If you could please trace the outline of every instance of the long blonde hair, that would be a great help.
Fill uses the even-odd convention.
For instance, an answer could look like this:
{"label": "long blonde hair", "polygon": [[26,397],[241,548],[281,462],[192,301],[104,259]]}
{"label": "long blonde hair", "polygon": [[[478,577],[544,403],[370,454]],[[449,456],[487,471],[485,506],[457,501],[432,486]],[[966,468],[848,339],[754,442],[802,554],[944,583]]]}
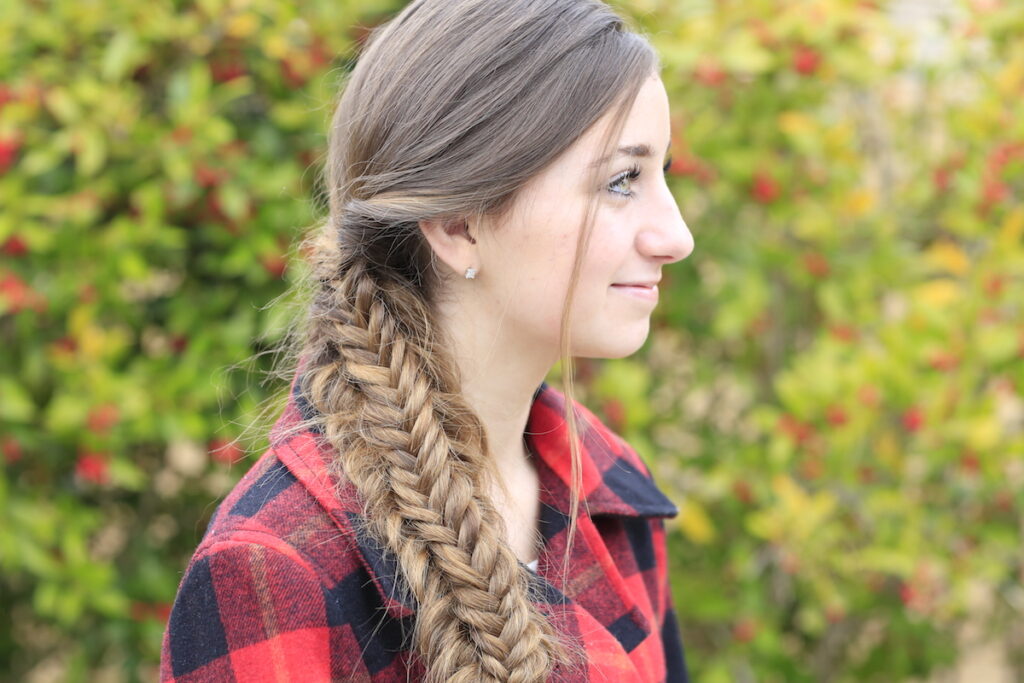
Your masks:
{"label": "long blonde hair", "polygon": [[[301,245],[310,268],[298,287],[308,292],[308,307],[283,351],[292,368],[302,363],[302,392],[317,415],[296,429],[315,423],[338,453],[333,468],[341,480],[352,481],[364,500],[366,529],[397,562],[403,585],[417,605],[412,642],[430,681],[543,681],[561,664],[579,665],[580,647],[565,640],[530,600],[529,577],[506,541],[504,524],[488,493],[495,476],[484,427],[462,395],[457,366],[432,310],[441,283],[432,267],[433,253],[417,225],[422,218],[505,215],[525,183],[548,165],[605,114],[613,113],[602,153],[611,151],[644,78],[658,71],[657,57],[645,37],[626,29],[621,18],[598,0],[415,0],[371,33],[337,101],[329,135],[325,186],[330,214]],[[562,312],[560,353],[572,465],[570,549],[580,500],[580,423],[574,407],[569,331],[571,305],[596,208],[596,192],[584,215],[568,293]],[[600,187],[599,168],[592,170],[591,187]]]}

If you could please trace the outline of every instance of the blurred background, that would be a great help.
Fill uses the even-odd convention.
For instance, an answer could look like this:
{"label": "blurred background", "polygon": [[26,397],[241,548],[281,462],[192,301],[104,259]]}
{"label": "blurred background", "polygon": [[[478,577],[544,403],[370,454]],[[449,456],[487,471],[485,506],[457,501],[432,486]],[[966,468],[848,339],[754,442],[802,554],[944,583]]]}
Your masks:
{"label": "blurred background", "polygon": [[[692,675],[699,683],[849,681],[1024,681],[1024,4],[1015,0],[635,0],[613,3],[660,51],[674,115],[671,184],[697,246],[690,258],[668,269],[651,336],[642,351],[628,359],[579,363],[580,398],[634,445],[682,512],[668,523],[674,591]],[[162,632],[179,580],[217,502],[265,448],[261,426],[273,420],[287,386],[267,375],[293,311],[287,287],[303,266],[295,241],[325,210],[317,198],[332,100],[367,31],[402,8],[397,0],[154,0],[146,3],[8,0],[0,17],[0,605],[0,678],[13,681],[155,681]]]}

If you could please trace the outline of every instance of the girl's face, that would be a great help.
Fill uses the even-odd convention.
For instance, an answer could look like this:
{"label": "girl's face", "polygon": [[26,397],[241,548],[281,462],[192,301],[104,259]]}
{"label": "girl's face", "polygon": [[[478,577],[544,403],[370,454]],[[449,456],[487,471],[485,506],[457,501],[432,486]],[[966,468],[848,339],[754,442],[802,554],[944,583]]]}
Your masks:
{"label": "girl's face", "polygon": [[610,123],[611,113],[605,116],[523,189],[504,224],[480,230],[476,246],[480,275],[467,283],[484,308],[500,316],[503,333],[514,336],[516,346],[557,355],[561,312],[568,288],[579,229],[587,203],[597,195],[596,215],[574,296],[571,331],[571,354],[578,357],[607,358],[625,357],[641,348],[648,334],[651,314],[659,299],[658,283],[664,266],[687,257],[694,248],[693,238],[666,183],[663,171],[671,135],[668,96],[660,78],[655,74],[644,83],[629,114],[611,160],[603,162],[600,186],[588,186],[589,166],[598,160],[600,143]]}

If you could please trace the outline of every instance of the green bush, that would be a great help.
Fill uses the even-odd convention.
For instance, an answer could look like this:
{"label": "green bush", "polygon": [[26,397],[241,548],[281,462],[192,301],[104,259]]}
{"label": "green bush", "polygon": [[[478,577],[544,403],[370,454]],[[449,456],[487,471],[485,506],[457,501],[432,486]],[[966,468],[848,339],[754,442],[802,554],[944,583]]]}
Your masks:
{"label": "green bush", "polygon": [[30,671],[62,670],[82,681],[107,668],[151,681],[168,610],[186,563],[215,505],[250,462],[238,434],[273,387],[247,389],[253,374],[269,369],[266,351],[281,339],[282,311],[266,306],[287,287],[289,253],[296,234],[312,222],[318,165],[337,82],[367,27],[395,10],[395,3],[375,2],[220,2],[192,3],[17,3],[0,14],[0,37],[7,46],[0,69],[0,245],[0,318],[3,475],[0,479],[0,613],[0,669],[19,681]]}
{"label": "green bush", "polygon": [[[842,0],[659,3],[639,0],[616,5],[651,36],[663,58],[675,133],[671,182],[697,246],[689,259],[667,270],[653,334],[642,352],[626,360],[580,362],[581,397],[639,449],[682,512],[670,525],[673,583],[689,659],[696,681],[899,681],[952,663],[965,647],[956,636],[967,619],[985,618],[988,636],[1021,651],[1024,569],[1019,534],[1024,508],[1024,267],[1024,116],[1024,12],[1019,3],[964,1],[943,31],[951,49],[939,63],[923,63],[881,2]],[[153,679],[169,603],[216,501],[262,450],[236,437],[282,384],[259,384],[292,313],[282,296],[298,264],[294,240],[324,210],[315,202],[332,98],[367,28],[397,10],[401,2],[314,2],[38,3],[15,0],[0,22],[0,202],[0,462],[0,668],[14,680],[55,672],[68,680]]]}

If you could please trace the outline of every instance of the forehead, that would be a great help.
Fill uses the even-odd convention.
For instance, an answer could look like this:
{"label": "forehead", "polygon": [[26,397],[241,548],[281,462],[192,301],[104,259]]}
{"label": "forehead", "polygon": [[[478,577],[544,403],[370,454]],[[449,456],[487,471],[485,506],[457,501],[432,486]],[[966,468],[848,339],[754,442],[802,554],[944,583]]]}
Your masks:
{"label": "forehead", "polygon": [[[663,83],[656,73],[645,80],[628,112],[618,139],[612,142],[611,154],[615,155],[618,147],[638,147],[647,146],[654,150],[655,157],[662,154],[670,133],[667,96]],[[580,171],[585,171],[593,164],[608,160],[601,156],[602,148],[618,110],[614,109],[607,112],[576,141],[566,151],[559,160],[564,164],[578,165]]]}
{"label": "forehead", "polygon": [[[519,215],[530,210],[565,209],[564,204],[578,195],[582,184],[593,170],[594,165],[604,166],[601,154],[616,111],[614,107],[600,118],[544,170],[529,180],[520,190],[512,208],[512,215]],[[611,150],[613,157],[619,147],[646,145],[652,149],[654,157],[660,161],[670,138],[668,100],[663,83],[656,73],[645,80],[628,112],[618,139],[612,141]]]}

